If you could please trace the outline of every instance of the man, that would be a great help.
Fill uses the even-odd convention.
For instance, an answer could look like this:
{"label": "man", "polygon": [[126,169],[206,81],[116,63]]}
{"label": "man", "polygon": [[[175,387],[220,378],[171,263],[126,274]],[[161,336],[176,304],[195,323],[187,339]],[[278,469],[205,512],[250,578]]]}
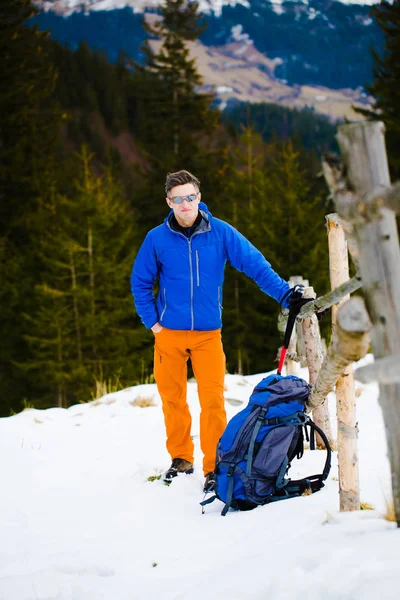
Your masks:
{"label": "man", "polygon": [[[209,492],[213,488],[216,445],[226,426],[224,398],[225,357],[221,341],[222,289],[226,261],[253,279],[264,292],[286,307],[291,290],[287,282],[280,278],[263,256],[250,242],[228,223],[213,217],[205,204],[201,203],[200,181],[189,172],[183,170],[166,175],[166,201],[171,211],[163,223],[148,233],[139,251],[133,267],[131,286],[137,312],[145,326],[153,331],[155,339],[154,360],[154,375],[162,401],[167,437],[167,447],[173,462],[163,478],[168,484],[179,473],[193,473],[193,443],[191,437],[191,418],[186,398],[187,378],[187,361],[190,357],[197,384],[201,408],[200,423],[200,441],[203,454],[204,490]],[[155,301],[153,290],[156,278],[159,278],[159,293]]]}

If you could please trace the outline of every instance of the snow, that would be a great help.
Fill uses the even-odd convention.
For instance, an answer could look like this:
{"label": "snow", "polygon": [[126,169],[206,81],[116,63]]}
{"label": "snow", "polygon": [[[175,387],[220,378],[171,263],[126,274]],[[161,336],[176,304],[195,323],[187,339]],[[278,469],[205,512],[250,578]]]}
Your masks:
{"label": "snow", "polygon": [[277,1],[271,2],[272,6],[272,10],[278,15],[283,14],[285,13],[285,9],[282,5],[283,0],[281,1]]}
{"label": "snow", "polygon": [[243,32],[243,26],[240,24],[236,25],[231,27],[231,39],[234,41],[239,41],[248,42],[250,41],[249,36],[248,34]]}
{"label": "snow", "polygon": [[[70,14],[76,10],[99,10],[103,11],[123,8],[128,5],[136,12],[142,12],[147,8],[157,8],[162,2],[162,0],[65,0],[33,0],[39,5],[43,6],[44,10],[58,10],[66,14]],[[249,0],[199,0],[199,7],[200,11],[208,13],[213,12],[218,16],[221,14],[223,6],[229,5],[233,6],[240,4],[248,8],[251,6]]]}
{"label": "snow", "polygon": [[216,86],[215,90],[217,94],[221,94],[230,93],[233,91],[233,88],[229,86],[219,85],[221,86]]}
{"label": "snow", "polygon": [[[54,10],[66,15],[70,14],[77,10],[83,10],[87,11],[94,10],[110,10],[123,8],[126,6],[130,6],[134,12],[142,12],[147,8],[156,8],[162,0],[34,0],[35,4],[42,6],[45,11]],[[251,4],[250,0],[199,0],[199,10],[205,13],[213,12],[217,16],[221,16],[223,6],[235,6],[239,4],[251,9]],[[370,5],[378,3],[381,0],[339,0],[343,3],[347,4]],[[285,0],[269,0],[270,4],[274,5],[273,10],[278,14],[285,13],[284,8],[280,6]],[[303,0],[302,3],[307,5],[309,0]],[[316,14],[312,14],[309,18],[314,18]]]}
{"label": "snow", "polygon": [[[147,482],[149,476],[160,474],[171,463],[166,451],[162,410],[155,385],[139,385],[69,409],[28,410],[0,421],[0,471],[2,475],[2,492],[0,496],[0,600],[193,600],[216,599],[245,600],[339,599],[354,600],[397,599],[400,576],[398,565],[400,530],[384,519],[385,497],[390,499],[390,477],[383,424],[375,383],[359,389],[358,407],[361,501],[371,503],[376,510],[339,514],[336,456],[326,488],[316,494],[257,508],[253,511],[220,516],[221,502],[215,501],[201,515],[202,477],[198,422],[199,408],[195,382],[188,382],[188,396],[193,419],[196,473],[179,476],[168,488],[158,480]],[[226,375],[226,406],[229,419],[242,408],[261,375],[241,376]],[[306,450],[304,458],[290,470],[293,478],[320,470],[324,461],[324,452]],[[154,405],[143,408],[132,403],[139,397]],[[331,393],[329,403],[333,413],[335,397]]]}

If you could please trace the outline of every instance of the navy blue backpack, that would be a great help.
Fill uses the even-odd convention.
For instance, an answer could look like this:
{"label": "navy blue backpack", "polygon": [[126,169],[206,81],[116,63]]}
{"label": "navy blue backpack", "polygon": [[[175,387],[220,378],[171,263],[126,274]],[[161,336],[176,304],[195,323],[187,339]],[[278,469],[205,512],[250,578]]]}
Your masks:
{"label": "navy blue backpack", "polygon": [[[322,488],[329,474],[331,465],[331,448],[323,431],[315,425],[305,412],[305,406],[311,387],[307,382],[295,376],[283,376],[276,374],[265,378],[254,388],[247,407],[233,417],[228,424],[218,443],[215,470],[216,482],[214,496],[201,502],[203,506],[218,498],[225,503],[221,514],[225,516],[229,509],[248,510],[267,503],[316,492]],[[310,443],[310,450],[315,449],[315,434],[317,430],[326,446],[327,454],[323,472],[298,480],[287,479],[287,473],[294,458],[301,458],[304,451],[304,435]]]}

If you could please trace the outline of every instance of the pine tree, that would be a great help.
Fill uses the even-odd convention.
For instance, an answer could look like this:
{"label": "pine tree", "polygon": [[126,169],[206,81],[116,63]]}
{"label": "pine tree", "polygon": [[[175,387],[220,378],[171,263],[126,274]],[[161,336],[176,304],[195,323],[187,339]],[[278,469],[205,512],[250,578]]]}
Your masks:
{"label": "pine tree", "polygon": [[134,216],[110,170],[105,168],[102,175],[95,175],[91,162],[93,158],[84,147],[79,158],[80,166],[74,186],[75,191],[67,196],[55,193],[53,206],[48,206],[48,227],[41,241],[44,269],[41,282],[36,287],[37,312],[27,317],[30,327],[29,341],[34,358],[20,367],[35,377],[41,387],[40,402],[50,406],[58,398],[58,404],[65,406],[73,402],[90,400],[95,381],[106,381],[120,375],[125,386],[139,381],[143,370],[142,361],[134,353],[140,347],[149,372],[151,360],[150,338],[135,316],[129,288],[129,276],[138,241]]}
{"label": "pine tree", "polygon": [[134,107],[134,119],[129,120],[139,132],[141,147],[144,152],[145,163],[140,172],[143,185],[137,190],[135,206],[143,228],[147,229],[159,223],[166,216],[164,185],[166,172],[186,169],[195,173],[204,181],[204,175],[214,164],[211,147],[213,133],[217,126],[219,115],[211,106],[213,98],[199,89],[201,79],[194,59],[190,58],[189,44],[197,39],[202,29],[197,3],[186,0],[167,0],[159,9],[161,15],[149,15],[145,27],[150,37],[155,38],[151,43],[148,39],[143,48],[145,59],[144,68],[136,64],[131,86],[131,101],[127,104]]}
{"label": "pine tree", "polygon": [[36,26],[30,26],[29,19],[38,11],[29,0],[3,0],[0,9],[0,54],[2,58],[2,67],[0,77],[0,113],[2,117],[0,125],[0,172],[1,232],[8,235],[13,230],[18,242],[25,241],[26,233],[24,218],[26,210],[34,206],[34,198],[41,184],[41,173],[46,170],[48,158],[53,154],[60,114],[49,100],[55,85],[57,73],[49,61],[45,49],[46,32],[40,32]]}
{"label": "pine tree", "polygon": [[400,115],[399,111],[400,101],[400,0],[395,0],[391,3],[384,0],[371,8],[373,16],[384,34],[384,40],[383,53],[381,54],[374,50],[372,52],[375,64],[373,70],[374,78],[371,85],[366,86],[366,90],[374,97],[373,110],[356,109],[361,113],[373,120],[382,120],[386,127],[386,141],[388,152],[388,157],[393,177],[400,178]]}
{"label": "pine tree", "polygon": [[165,116],[167,123],[167,131],[164,141],[175,158],[183,159],[190,154],[190,150],[196,147],[196,134],[205,133],[212,123],[209,107],[211,98],[203,94],[198,94],[196,90],[201,83],[201,78],[198,72],[195,59],[191,59],[187,43],[195,41],[205,27],[200,24],[200,16],[198,12],[198,3],[186,0],[167,0],[161,7],[161,19],[151,24],[144,22],[146,32],[161,41],[161,46],[156,53],[151,47],[148,40],[143,47],[145,55],[147,68],[162,81],[165,97],[158,100],[161,113],[160,117]]}
{"label": "pine tree", "polygon": [[295,274],[301,274],[319,291],[327,285],[326,270],[321,268],[321,261],[327,259],[327,249],[324,214],[326,209],[322,195],[316,190],[310,170],[301,165],[301,150],[294,147],[293,142],[289,141],[277,146],[277,154],[267,163],[268,201],[269,222],[264,224],[265,236],[265,243],[263,247],[267,248],[282,276],[287,278]]}
{"label": "pine tree", "polygon": [[[216,212],[218,216],[227,220],[249,239],[263,254],[280,276],[287,280],[292,275],[300,274],[309,279],[318,294],[328,291],[328,258],[324,216],[326,210],[321,193],[314,181],[308,153],[294,147],[293,142],[266,144],[252,128],[242,126],[242,132],[226,156],[222,175],[224,186],[216,195]],[[280,339],[277,329],[278,306],[276,302],[265,296],[251,280],[234,270],[227,268],[224,292],[224,327],[223,332],[228,369],[237,372],[259,372],[273,367]]]}
{"label": "pine tree", "polygon": [[[221,189],[217,189],[211,207],[218,217],[225,219],[250,240],[256,247],[262,251],[276,270],[276,265],[269,254],[264,252],[265,240],[265,226],[269,221],[267,197],[268,185],[266,174],[266,164],[271,157],[271,149],[251,126],[242,126],[241,133],[224,155],[224,165],[219,174],[221,181]],[[224,288],[224,325],[223,332],[228,369],[235,372],[254,372],[258,365],[260,370],[272,367],[279,339],[276,329],[278,309],[276,302],[266,296],[250,278],[227,266],[226,281]]]}
{"label": "pine tree", "polygon": [[56,157],[61,113],[51,100],[57,74],[48,58],[45,48],[47,33],[40,31],[28,21],[38,11],[29,0],[3,0],[0,6],[0,50],[1,60],[0,83],[0,238],[1,254],[0,277],[0,294],[2,332],[6,341],[0,347],[0,387],[7,400],[0,408],[10,414],[6,406],[18,410],[23,397],[30,396],[32,389],[32,383],[16,372],[15,362],[29,359],[29,351],[23,338],[24,324],[20,314],[32,311],[32,290],[40,269],[35,246],[38,233],[32,227],[40,200],[49,185]]}

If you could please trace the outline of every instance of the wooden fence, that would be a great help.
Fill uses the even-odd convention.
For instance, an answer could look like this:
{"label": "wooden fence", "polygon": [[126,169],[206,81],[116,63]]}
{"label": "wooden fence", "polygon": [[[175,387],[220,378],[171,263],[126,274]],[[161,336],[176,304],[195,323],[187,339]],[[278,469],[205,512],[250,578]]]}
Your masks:
{"label": "wooden fence", "polygon": [[[392,477],[392,487],[395,515],[400,527],[400,248],[395,214],[400,212],[400,183],[391,187],[384,138],[384,125],[379,122],[363,122],[339,127],[338,138],[342,159],[331,155],[326,156],[323,163],[324,174],[332,195],[337,214],[327,216],[330,253],[330,271],[332,292],[303,306],[297,320],[302,322],[303,339],[313,388],[308,401],[308,409],[331,438],[329,419],[326,409],[326,397],[336,384],[337,403],[340,503],[341,510],[359,509],[357,438],[353,377],[351,364],[364,356],[371,343],[375,363],[355,370],[355,378],[362,382],[378,381],[380,393],[379,400],[385,424]],[[316,327],[315,313],[334,305],[332,342],[322,362],[319,336]],[[347,246],[357,270],[357,276],[348,280]],[[345,298],[362,286],[365,300],[359,296]],[[303,351],[292,349],[289,355],[292,360]]]}

